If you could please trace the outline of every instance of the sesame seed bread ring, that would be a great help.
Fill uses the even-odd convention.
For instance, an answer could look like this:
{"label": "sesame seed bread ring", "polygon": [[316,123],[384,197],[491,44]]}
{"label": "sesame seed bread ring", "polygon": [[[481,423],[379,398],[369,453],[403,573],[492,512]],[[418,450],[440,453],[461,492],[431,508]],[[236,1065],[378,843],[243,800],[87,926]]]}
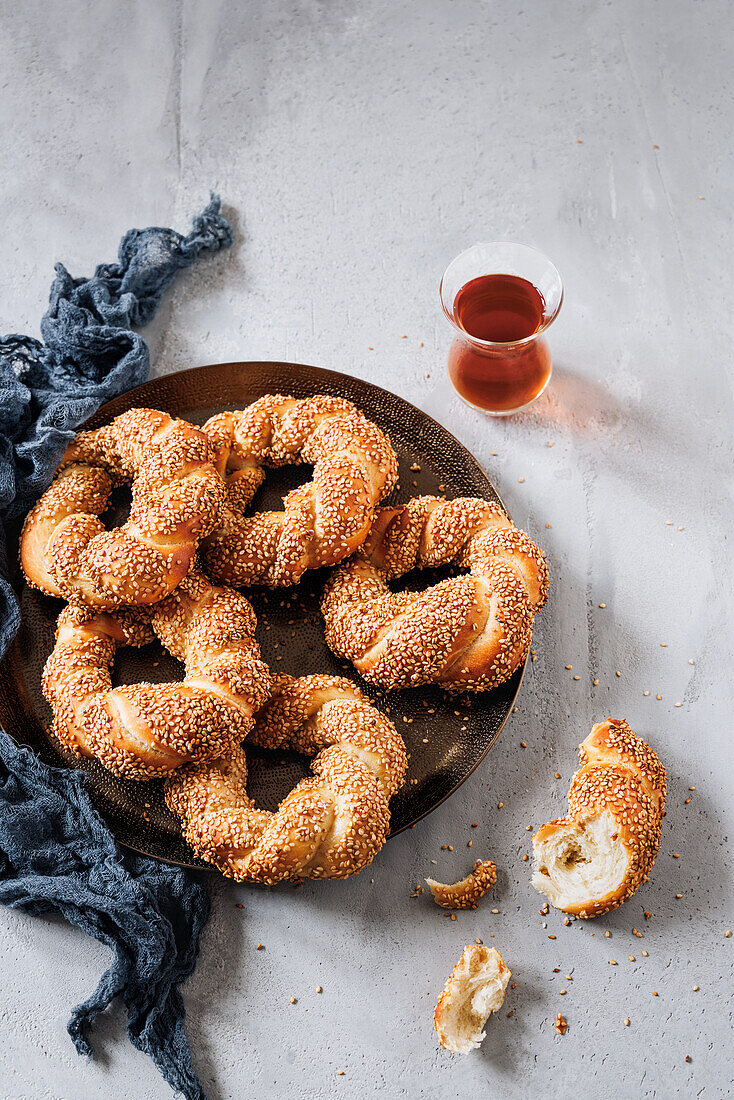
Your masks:
{"label": "sesame seed bread ring", "polygon": [[[240,593],[213,587],[201,574],[191,573],[168,599],[151,609],[124,609],[111,613],[69,604],[59,618],[56,643],[43,672],[43,691],[54,712],[54,732],[63,745],[78,755],[93,756],[119,777],[143,780],[167,774],[191,760],[211,759],[238,743],[251,731],[254,713],[267,697],[273,682],[254,638],[255,616],[250,605]],[[170,651],[185,663],[186,673],[182,683],[142,683],[112,688],[110,671],[117,645],[142,645],[154,639],[153,628]]]}
{"label": "sesame seed bread ring", "polygon": [[249,741],[267,748],[289,748],[314,757],[311,764],[314,777],[302,780],[284,799],[275,813],[258,810],[246,792],[247,769],[244,751],[238,746],[212,762],[187,766],[166,780],[166,802],[183,820],[183,835],[195,853],[233,879],[272,885],[284,879],[346,878],[368,866],[385,841],[389,827],[389,801],[403,781],[407,760],[403,741],[387,717],[375,709],[349,680],[322,674],[297,678],[283,677],[258,715]]}
{"label": "sesame seed bread ring", "polygon": [[[352,661],[364,679],[391,690],[435,683],[449,691],[487,691],[508,679],[525,658],[530,645],[534,615],[547,602],[548,572],[544,554],[526,534],[515,528],[498,504],[475,498],[442,499],[425,495],[399,507],[379,509],[367,540],[353,559],[340,567],[327,583],[321,606],[325,621],[327,643],[335,653]],[[444,580],[421,593],[391,592],[387,582],[413,569],[447,564],[468,568],[469,574]]]}
{"label": "sesame seed bread ring", "polygon": [[655,752],[631,730],[626,720],[610,719],[596,725],[579,749],[581,766],[572,779],[568,797],[569,815],[543,825],[533,837],[535,868],[532,883],[557,909],[586,919],[606,913],[629,899],[643,882],[648,880],[660,845],[662,817],[666,798],[666,771]]}
{"label": "sesame seed bread ring", "polygon": [[[104,609],[152,604],[164,598],[185,576],[195,556],[198,540],[213,529],[225,496],[224,484],[212,463],[212,451],[207,437],[200,430],[165,413],[147,409],[132,409],[100,429],[80,433],[67,449],[54,481],[27,516],[21,537],[20,560],[28,582],[44,592]],[[132,481],[132,505],[129,519],[121,526],[107,532],[99,517],[105,510],[112,486]]]}
{"label": "sesame seed bread ring", "polygon": [[495,863],[490,860],[477,860],[473,870],[463,879],[451,884],[444,884],[430,877],[425,880],[431,891],[433,898],[437,905],[449,909],[476,909],[480,900],[496,883],[497,869]]}
{"label": "sesame seed bread ring", "polygon": [[[385,434],[346,399],[322,395],[301,399],[268,394],[241,412],[226,412],[213,417],[203,426],[214,446],[217,468],[227,483],[229,506],[224,508],[218,529],[204,542],[203,553],[208,573],[219,582],[239,586],[258,584],[285,586],[296,584],[305,570],[338,563],[359,547],[369,531],[376,505],[392,490],[397,478],[397,458]],[[242,515],[265,476],[263,466],[314,463],[313,480],[291,491],[284,499],[284,510]]]}

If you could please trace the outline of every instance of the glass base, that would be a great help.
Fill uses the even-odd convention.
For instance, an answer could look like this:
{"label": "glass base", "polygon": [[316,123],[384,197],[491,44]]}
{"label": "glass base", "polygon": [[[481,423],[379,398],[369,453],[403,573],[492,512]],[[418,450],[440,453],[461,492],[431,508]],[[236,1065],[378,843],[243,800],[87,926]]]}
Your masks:
{"label": "glass base", "polygon": [[469,400],[451,383],[455,393],[465,405],[474,410],[487,416],[494,418],[500,418],[512,416],[518,413],[528,409],[541,397],[546,390],[552,378],[552,368],[543,386],[533,398],[526,402],[514,408],[505,410],[494,410],[474,404]]}

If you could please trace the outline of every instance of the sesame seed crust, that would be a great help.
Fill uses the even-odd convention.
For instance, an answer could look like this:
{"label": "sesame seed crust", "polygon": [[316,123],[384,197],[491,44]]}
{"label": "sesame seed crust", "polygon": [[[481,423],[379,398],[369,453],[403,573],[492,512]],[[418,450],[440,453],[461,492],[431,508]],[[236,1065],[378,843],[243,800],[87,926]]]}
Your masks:
{"label": "sesame seed crust", "polygon": [[[273,681],[254,638],[255,615],[242,594],[214,587],[201,573],[191,573],[171,596],[153,608],[127,608],[110,613],[77,605],[67,605],[58,621],[56,643],[43,671],[43,691],[54,712],[54,732],[62,744],[77,755],[93,756],[117,776],[141,780],[166,775],[186,762],[210,759],[239,744],[253,726],[253,715],[268,696]],[[186,673],[182,683],[143,683],[112,688],[111,668],[118,645],[144,645],[156,636],[185,664]]]}
{"label": "sesame seed crust", "polygon": [[[396,454],[382,431],[346,399],[322,395],[302,399],[268,394],[242,411],[220,413],[204,425],[214,450],[216,467],[227,486],[227,501],[216,530],[204,541],[203,554],[208,572],[218,581],[237,586],[260,584],[287,586],[297,583],[306,569],[335,564],[354,552],[367,536],[376,506],[392,489],[398,476]],[[265,476],[263,467],[311,462],[314,466],[313,481],[292,491],[284,499],[284,511],[247,516],[243,514]]]}
{"label": "sesame seed crust", "polygon": [[592,732],[579,747],[581,767],[572,778],[568,796],[568,816],[544,824],[533,837],[537,867],[532,883],[543,893],[543,875],[538,873],[544,858],[542,854],[562,847],[564,843],[584,832],[589,823],[605,814],[611,815],[616,829],[613,838],[623,871],[621,879],[603,894],[592,895],[574,903],[556,906],[563,911],[584,918],[590,918],[609,912],[630,899],[642,883],[648,881],[660,845],[661,823],[666,801],[666,771],[654,750],[632,731],[626,720],[609,718],[593,727]]}
{"label": "sesame seed crust", "polygon": [[425,880],[431,891],[434,900],[439,906],[449,909],[476,909],[480,900],[496,882],[497,869],[495,863],[490,860],[477,860],[473,871],[463,879],[452,884],[443,884],[431,878]]}
{"label": "sesame seed crust", "polygon": [[[349,659],[367,680],[390,690],[435,683],[449,691],[477,691],[490,689],[507,680],[526,657],[530,646],[534,616],[545,604],[548,592],[548,571],[544,555],[525,533],[516,528],[497,504],[474,498],[444,499],[428,496],[413,499],[401,507],[379,509],[366,541],[353,559],[336,569],[326,586],[321,606],[325,621],[327,643],[336,654]],[[420,594],[391,592],[387,583],[414,569],[447,564],[469,569],[469,574],[440,582]]]}
{"label": "sesame seed crust", "polygon": [[389,800],[402,783],[407,764],[405,745],[390,720],[369,703],[360,691],[346,679],[319,674],[299,678],[281,677],[272,694],[257,715],[249,740],[265,748],[289,748],[312,757],[313,777],[304,779],[286,796],[275,813],[258,810],[246,792],[247,772],[245,752],[237,745],[214,761],[189,765],[166,779],[166,804],[183,819],[183,834],[195,853],[233,879],[272,885],[284,879],[294,880],[349,877],[368,865],[382,846],[389,830]]}
{"label": "sesame seed crust", "polygon": [[[213,530],[225,497],[225,486],[212,462],[213,454],[207,435],[191,425],[152,409],[131,409],[100,429],[80,433],[67,449],[53,483],[26,517],[20,544],[20,561],[29,583],[45,592],[102,609],[152,604],[164,598],[180,583],[194,560],[198,540]],[[112,486],[132,481],[132,505],[129,518],[122,526],[107,532],[98,517],[105,511]]]}

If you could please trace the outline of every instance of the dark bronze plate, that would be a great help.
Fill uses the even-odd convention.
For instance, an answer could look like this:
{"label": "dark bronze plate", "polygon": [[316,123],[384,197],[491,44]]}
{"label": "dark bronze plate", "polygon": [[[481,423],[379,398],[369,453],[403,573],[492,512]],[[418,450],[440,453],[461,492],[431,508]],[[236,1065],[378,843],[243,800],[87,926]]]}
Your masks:
{"label": "dark bronze plate", "polygon": [[[155,379],[105,404],[87,425],[97,427],[133,406],[158,408],[198,424],[222,409],[242,408],[266,393],[282,393],[300,397],[322,392],[349,398],[388,433],[400,459],[400,484],[389,501],[396,503],[420,494],[472,495],[499,501],[495,488],[471,454],[444,428],[408,402],[374,385],[339,373],[302,365],[272,362],[247,362],[207,366]],[[201,866],[181,839],[178,820],[165,806],[160,782],[138,783],[117,779],[94,761],[80,761],[61,749],[49,732],[51,715],[40,688],[42,668],[51,649],[61,602],[33,591],[15,575],[22,608],[22,628],[0,668],[0,722],[20,742],[30,745],[49,764],[84,768],[89,774],[93,801],[123,844],[157,858],[190,866]],[[523,673],[522,669],[495,691],[455,699],[434,688],[413,689],[380,697],[377,705],[388,710],[405,740],[411,756],[405,785],[392,801],[392,833],[405,829],[439,805],[465,781],[494,744],[512,708]],[[255,588],[246,593],[256,609],[262,655],[274,670],[295,674],[326,672],[359,678],[351,666],[337,659],[324,644],[319,604],[325,573],[309,572],[297,588],[272,590]],[[308,770],[308,762],[292,753],[275,754],[249,747],[250,792],[262,808],[275,809],[283,796]],[[114,683],[176,680],[182,667],[157,644],[139,650],[121,649],[115,664]],[[252,505],[254,510],[279,508],[282,495],[311,476],[304,466],[271,471]],[[422,573],[408,579],[417,588],[435,582],[439,574]],[[110,521],[119,523],[127,503],[114,501]],[[377,693],[361,684],[374,699]]]}

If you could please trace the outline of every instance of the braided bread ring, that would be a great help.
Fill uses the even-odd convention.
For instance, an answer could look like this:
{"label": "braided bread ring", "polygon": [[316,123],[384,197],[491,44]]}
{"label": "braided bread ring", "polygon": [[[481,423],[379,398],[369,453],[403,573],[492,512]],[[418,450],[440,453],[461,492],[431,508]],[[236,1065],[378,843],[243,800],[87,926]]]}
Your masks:
{"label": "braided bread ring", "polygon": [[533,837],[535,868],[532,883],[559,910],[585,918],[601,915],[625,903],[649,877],[660,845],[662,820],[666,798],[666,771],[654,750],[632,731],[626,720],[610,718],[596,725],[579,748],[581,767],[572,778],[568,796],[568,816],[544,824]]}
{"label": "braided bread ring", "polygon": [[[242,741],[253,725],[253,713],[267,698],[272,681],[254,638],[255,616],[250,605],[240,593],[213,587],[201,574],[191,573],[173,594],[153,610],[127,609],[109,613],[69,604],[59,618],[56,643],[43,672],[43,691],[54,712],[54,732],[63,745],[77,755],[96,756],[108,770],[124,778],[147,779],[167,774],[189,761],[214,758]],[[182,683],[141,683],[112,689],[110,670],[118,644],[144,645],[154,637],[151,625],[172,654],[185,662],[186,674]]]}
{"label": "braided bread ring", "polygon": [[[224,507],[218,528],[204,543],[203,552],[207,570],[217,581],[237,586],[260,584],[283,587],[297,583],[305,570],[338,563],[360,546],[368,533],[376,504],[390,492],[397,479],[397,459],[385,435],[349,402],[341,398],[322,395],[301,399],[269,394],[240,412],[226,412],[213,417],[204,426],[215,449],[216,466],[228,485],[229,507]],[[284,499],[284,511],[263,512],[246,518],[241,514],[266,476],[262,467],[300,463],[314,463],[313,481],[290,492]]]}
{"label": "braided bread ring", "polygon": [[[21,537],[20,558],[28,583],[49,594],[82,601],[89,606],[103,609],[151,604],[163,599],[184,578],[196,553],[197,541],[213,529],[226,491],[213,463],[208,437],[187,422],[151,409],[132,409],[100,429],[80,433],[68,447],[54,481],[27,516]],[[126,524],[107,532],[98,516],[106,509],[112,485],[132,480],[132,509]]]}
{"label": "braided bread ring", "polygon": [[315,757],[311,765],[316,777],[302,780],[281,803],[275,814],[256,809],[246,792],[247,766],[244,752],[239,746],[213,762],[188,766],[166,780],[166,802],[183,820],[184,837],[195,852],[230,878],[272,885],[284,879],[345,878],[362,870],[382,847],[389,829],[389,800],[402,783],[407,761],[404,744],[392,723],[369,703],[362,693],[346,679],[314,674],[297,679],[284,676],[257,717],[249,741],[268,748],[288,747]]}
{"label": "braided bread ring", "polygon": [[[488,690],[507,680],[526,657],[531,641],[534,614],[546,604],[549,574],[543,553],[525,533],[516,529],[498,504],[475,498],[442,499],[428,496],[414,499],[401,507],[380,509],[365,543],[354,559],[340,567],[328,581],[322,601],[327,643],[335,653],[350,660],[366,680],[392,690],[434,682],[449,691]],[[413,569],[449,564],[470,568],[469,575],[447,579],[420,594],[391,592],[386,582]]]}

